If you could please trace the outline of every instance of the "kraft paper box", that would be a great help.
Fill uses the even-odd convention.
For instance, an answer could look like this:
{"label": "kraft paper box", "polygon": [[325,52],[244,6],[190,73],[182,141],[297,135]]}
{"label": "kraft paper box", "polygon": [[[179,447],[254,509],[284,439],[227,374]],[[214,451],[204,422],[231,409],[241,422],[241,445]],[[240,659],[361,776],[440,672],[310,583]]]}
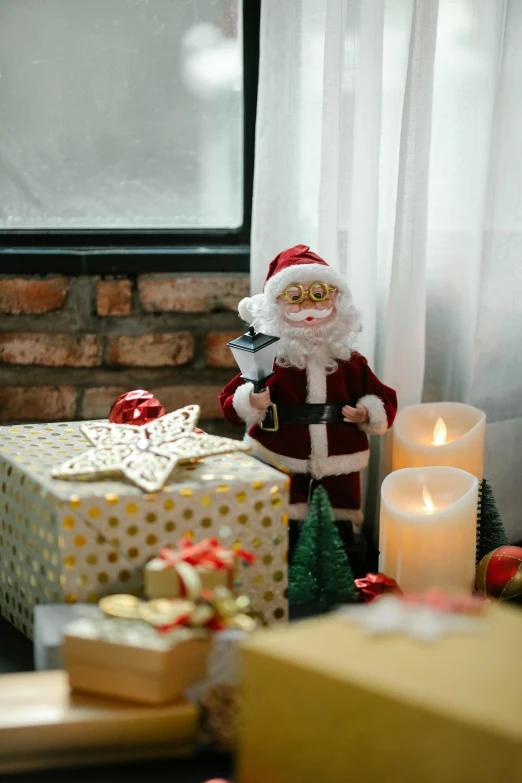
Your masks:
{"label": "kraft paper box", "polygon": [[150,704],[163,704],[173,702],[181,698],[188,687],[204,679],[213,638],[203,632],[179,628],[167,634],[162,634],[143,621],[113,618],[94,615],[76,620],[66,628],[62,652],[62,657],[68,673],[71,690],[93,693],[121,699]]}
{"label": "kraft paper box", "polygon": [[178,466],[163,491],[148,495],[132,485],[119,481],[75,482],[52,479],[51,470],[90,446],[79,429],[80,422],[0,427],[0,612],[25,634],[32,635],[33,608],[36,603],[97,602],[100,597],[113,593],[139,593],[142,589],[142,567],[165,546],[174,546],[184,534],[192,535],[195,542],[211,535],[225,546],[239,546],[256,554],[254,566],[239,565],[234,589],[252,597],[255,609],[268,624],[286,619],[286,573],[288,477],[242,452],[210,457],[192,465]]}
{"label": "kraft paper box", "polygon": [[87,695],[70,693],[66,673],[61,671],[1,675],[0,680],[0,773],[113,762],[186,755],[192,751],[198,728],[198,710],[187,701],[165,706],[146,706]]}
{"label": "kraft paper box", "polygon": [[243,644],[243,707],[238,782],[243,783],[295,783],[302,782],[341,783],[354,779],[374,783],[483,783],[519,780],[522,748],[522,679],[520,675],[520,652],[522,648],[522,611],[511,607],[493,606],[485,619],[483,632],[450,634],[429,645],[397,633],[380,637],[366,635],[361,628],[336,615],[289,625],[287,629],[255,634]]}
{"label": "kraft paper box", "polygon": [[[145,565],[143,574],[144,580],[144,589],[146,596],[150,599],[165,598],[174,599],[183,596],[183,591],[180,578],[175,569],[164,560],[158,558],[154,558]],[[218,569],[210,570],[204,567],[196,566],[203,590],[211,590],[221,586],[234,590],[236,568],[235,564],[231,569]]]}

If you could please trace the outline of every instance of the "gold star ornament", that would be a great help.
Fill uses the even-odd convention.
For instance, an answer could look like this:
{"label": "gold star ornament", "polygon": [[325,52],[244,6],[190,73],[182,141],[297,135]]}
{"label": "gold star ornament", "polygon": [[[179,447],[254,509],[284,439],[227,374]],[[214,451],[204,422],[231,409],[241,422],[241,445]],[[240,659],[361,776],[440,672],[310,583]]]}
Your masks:
{"label": "gold star ornament", "polygon": [[195,433],[194,429],[200,416],[200,406],[189,405],[157,419],[147,425],[137,426],[126,424],[99,423],[81,426],[81,431],[95,447],[66,462],[52,472],[53,478],[70,480],[93,481],[105,478],[127,479],[146,492],[158,491],[164,486],[175,467],[179,464],[195,462],[206,457],[236,451],[250,451],[250,446],[240,441],[204,433]]}

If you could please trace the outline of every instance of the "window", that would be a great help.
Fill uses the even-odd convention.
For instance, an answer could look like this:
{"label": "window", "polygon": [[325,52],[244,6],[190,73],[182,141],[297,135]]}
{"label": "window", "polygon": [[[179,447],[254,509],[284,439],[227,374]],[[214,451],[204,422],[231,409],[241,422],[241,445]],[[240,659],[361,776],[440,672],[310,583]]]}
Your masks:
{"label": "window", "polygon": [[248,269],[260,2],[231,0],[0,0],[0,249],[3,272],[16,264],[17,271],[112,272],[195,269]]}

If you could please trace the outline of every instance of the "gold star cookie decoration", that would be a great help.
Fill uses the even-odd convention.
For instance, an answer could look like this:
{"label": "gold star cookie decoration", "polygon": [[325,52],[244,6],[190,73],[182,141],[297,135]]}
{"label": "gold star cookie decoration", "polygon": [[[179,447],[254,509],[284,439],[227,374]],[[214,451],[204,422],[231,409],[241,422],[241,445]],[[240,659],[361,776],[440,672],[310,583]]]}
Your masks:
{"label": "gold star cookie decoration", "polygon": [[249,451],[251,447],[243,442],[194,430],[200,415],[200,406],[190,405],[160,417],[147,425],[137,426],[126,424],[97,423],[79,427],[94,447],[64,463],[52,472],[53,478],[66,480],[95,481],[106,478],[126,479],[146,492],[158,491],[163,487],[178,464],[197,462],[205,457],[237,451]]}

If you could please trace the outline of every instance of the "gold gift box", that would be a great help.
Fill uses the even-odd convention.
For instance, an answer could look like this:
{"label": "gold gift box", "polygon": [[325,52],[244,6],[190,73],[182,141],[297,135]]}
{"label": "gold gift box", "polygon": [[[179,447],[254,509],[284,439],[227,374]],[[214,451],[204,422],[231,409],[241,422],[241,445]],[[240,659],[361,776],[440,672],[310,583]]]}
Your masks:
{"label": "gold gift box", "polygon": [[192,751],[198,728],[198,713],[194,706],[185,701],[171,705],[156,707],[133,704],[87,695],[70,693],[66,673],[61,671],[1,675],[0,684],[0,773],[15,772],[51,768],[186,755]]}
{"label": "gold gift box", "polygon": [[[180,577],[175,568],[171,567],[166,561],[159,558],[154,558],[145,565],[143,576],[145,594],[150,600],[163,598],[176,599],[182,597],[183,593]],[[225,587],[232,590],[234,586],[235,576],[235,567],[230,569],[209,569],[203,566],[195,566],[201,582],[201,590],[213,590],[217,587]]]}
{"label": "gold gift box", "polygon": [[[187,688],[205,678],[211,647],[211,638],[185,638],[179,641],[174,638],[168,649],[154,649],[98,638],[86,638],[82,635],[75,635],[72,625],[65,635],[62,650],[62,656],[68,675],[71,690],[89,693],[146,704],[157,705],[170,703],[180,699]],[[115,619],[110,621],[114,626],[128,621]],[[149,628],[150,633],[159,633]]]}
{"label": "gold gift box", "polygon": [[81,423],[54,423],[0,428],[0,612],[26,635],[32,636],[32,611],[35,603],[97,603],[102,596],[117,593],[139,594],[143,588],[142,567],[164,547],[173,547],[184,535],[198,541],[206,537],[217,538],[220,544],[252,551],[257,556],[254,566],[238,565],[234,590],[252,597],[255,611],[269,624],[285,621],[287,614],[285,592],[289,477],[243,452],[212,456],[194,464],[177,466],[164,490],[150,495],[123,481],[78,482],[53,479],[50,472],[68,459],[86,450],[90,445],[79,429]]}
{"label": "gold gift box", "polygon": [[243,709],[240,740],[239,779],[240,783],[298,783],[303,782],[342,783],[358,779],[370,783],[482,783],[519,780],[522,745],[522,679],[520,675],[520,651],[522,647],[522,612],[518,609],[492,605],[481,632],[446,635],[432,644],[424,644],[400,634],[368,637],[360,627],[337,616],[299,623],[282,630],[252,636],[243,645]]}

